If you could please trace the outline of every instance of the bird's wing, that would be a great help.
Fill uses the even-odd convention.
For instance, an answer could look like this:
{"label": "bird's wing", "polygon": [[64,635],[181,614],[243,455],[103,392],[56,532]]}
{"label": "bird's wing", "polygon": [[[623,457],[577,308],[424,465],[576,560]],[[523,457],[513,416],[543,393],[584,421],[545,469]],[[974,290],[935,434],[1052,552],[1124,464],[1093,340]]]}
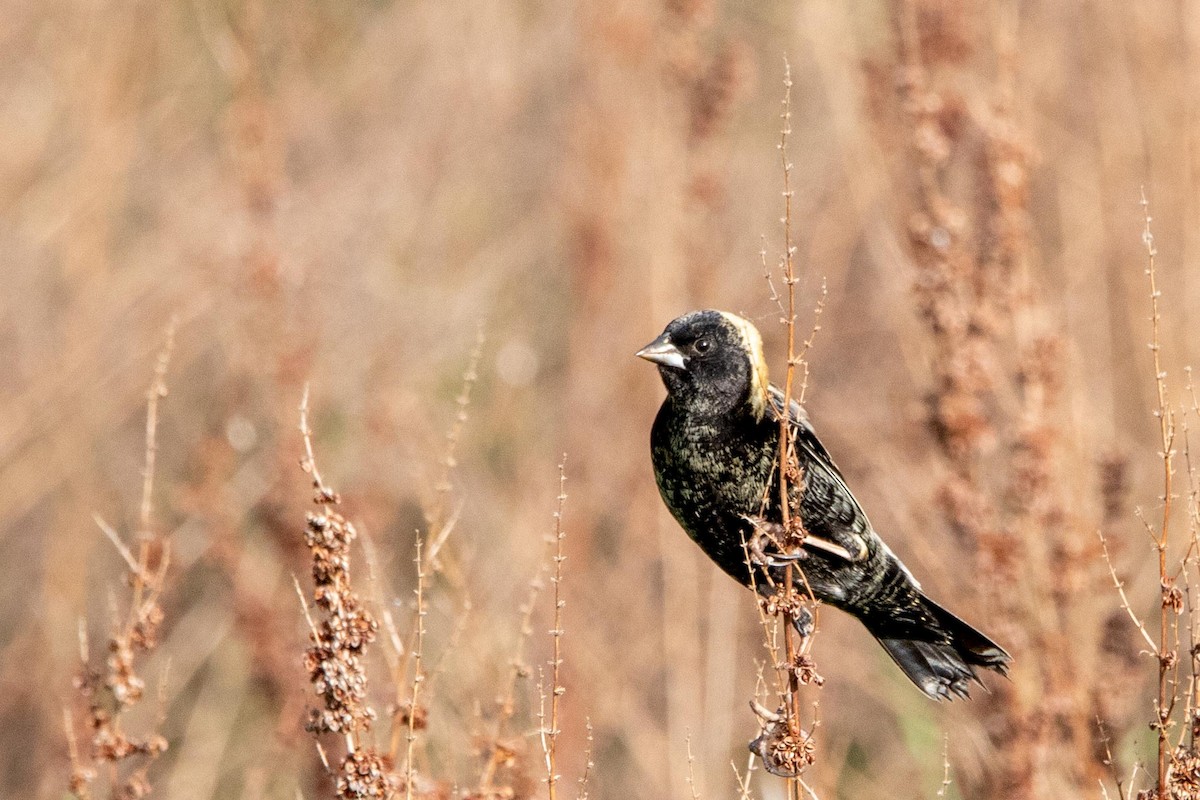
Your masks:
{"label": "bird's wing", "polygon": [[[790,403],[788,417],[794,433],[797,447],[802,448],[808,456],[826,468],[849,493],[840,470],[816,434],[803,407],[794,398]],[[770,418],[778,423],[784,403],[784,393],[772,384],[769,388],[770,401]]]}
{"label": "bird's wing", "polygon": [[[839,550],[844,550],[856,556],[853,560],[864,557],[867,550],[866,539],[873,534],[869,520],[846,483],[841,471],[817,436],[804,409],[793,399],[789,407],[788,420],[794,434],[795,445],[801,452],[801,461],[810,472],[815,469],[822,473],[819,477],[833,484],[836,489],[837,505],[842,505],[841,512],[833,514],[842,524],[823,524],[809,529],[809,536],[823,537]],[[777,387],[771,386],[769,390],[769,417],[778,423],[784,404],[784,394]]]}

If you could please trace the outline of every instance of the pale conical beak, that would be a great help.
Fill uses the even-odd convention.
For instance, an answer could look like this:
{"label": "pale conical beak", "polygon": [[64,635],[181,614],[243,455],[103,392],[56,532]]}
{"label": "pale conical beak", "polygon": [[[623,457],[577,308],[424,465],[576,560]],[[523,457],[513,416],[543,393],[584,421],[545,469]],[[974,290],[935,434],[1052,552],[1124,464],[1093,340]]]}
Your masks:
{"label": "pale conical beak", "polygon": [[638,357],[662,365],[682,370],[686,368],[686,360],[683,354],[670,341],[665,333],[634,354]]}

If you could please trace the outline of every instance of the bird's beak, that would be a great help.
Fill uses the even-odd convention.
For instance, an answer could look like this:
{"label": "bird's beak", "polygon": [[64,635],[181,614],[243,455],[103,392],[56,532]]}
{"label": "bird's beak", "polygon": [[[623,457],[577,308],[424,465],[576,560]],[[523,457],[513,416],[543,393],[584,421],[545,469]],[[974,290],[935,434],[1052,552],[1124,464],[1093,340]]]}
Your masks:
{"label": "bird's beak", "polygon": [[686,368],[686,361],[684,355],[670,341],[667,335],[663,334],[635,354],[638,357],[662,365],[682,370]]}

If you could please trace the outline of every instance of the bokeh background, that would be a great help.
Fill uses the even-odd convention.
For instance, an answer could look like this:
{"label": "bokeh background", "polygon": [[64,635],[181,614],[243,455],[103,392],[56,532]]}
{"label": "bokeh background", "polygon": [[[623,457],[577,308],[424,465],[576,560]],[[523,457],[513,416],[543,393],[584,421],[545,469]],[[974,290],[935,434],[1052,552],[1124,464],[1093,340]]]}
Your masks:
{"label": "bokeh background", "polygon": [[[631,356],[675,315],[700,306],[739,311],[760,324],[778,378],[785,347],[762,264],[775,269],[782,247],[781,101],[786,58],[793,82],[790,146],[801,332],[807,334],[823,282],[828,294],[810,364],[809,413],[876,525],[934,595],[1008,644],[1018,659],[1011,685],[994,679],[972,704],[934,705],[912,689],[854,620],[821,615],[819,756],[808,781],[821,797],[934,797],[948,752],[951,797],[1097,797],[1106,769],[1096,715],[1104,717],[1118,772],[1149,756],[1153,660],[1143,658],[1095,546],[1104,525],[1138,613],[1156,614],[1158,577],[1135,506],[1156,517],[1162,495],[1141,188],[1151,202],[1171,403],[1183,397],[1183,366],[1200,358],[1190,314],[1200,306],[1200,6],[1193,2],[996,2],[840,0],[752,3],[715,0],[91,2],[5,2],[0,34],[0,253],[0,795],[62,798],[69,774],[62,710],[75,704],[80,619],[97,650],[128,601],[121,558],[92,520],[97,514],[132,541],[138,529],[146,391],[170,318],[178,325],[161,413],[153,525],[173,542],[162,641],[140,664],[149,689],[127,727],[160,730],[171,745],[148,773],[156,797],[281,798],[332,796],[303,721],[311,690],[300,662],[307,632],[290,576],[308,585],[297,407],[307,382],[321,472],[379,553],[373,582],[356,560],[361,587],[411,627],[414,541],[436,514],[458,519],[429,590],[427,658],[435,666],[417,769],[446,794],[476,787],[521,625],[521,605],[546,559],[563,454],[567,479],[563,715],[557,765],[573,795],[592,726],[590,797],[734,797],[756,721],[748,708],[765,655],[753,600],[701,557],[660,505],[646,439],[663,391],[653,368]],[[552,608],[544,591],[535,610],[512,732],[511,796],[544,796],[536,720],[538,666],[548,659]],[[1002,568],[955,504],[956,476],[1003,521],[996,528],[1033,534]],[[1055,508],[1026,527],[1009,476],[1033,446]],[[457,401],[481,330],[482,345],[447,490],[439,491]],[[371,681],[383,744],[397,691],[377,654]],[[1029,421],[1027,349],[1033,337],[1051,393]],[[970,394],[975,431],[947,433],[946,397]],[[782,782],[756,771],[751,796],[781,798]],[[929,298],[943,289],[952,296],[953,336]],[[954,370],[988,374],[964,389]]]}

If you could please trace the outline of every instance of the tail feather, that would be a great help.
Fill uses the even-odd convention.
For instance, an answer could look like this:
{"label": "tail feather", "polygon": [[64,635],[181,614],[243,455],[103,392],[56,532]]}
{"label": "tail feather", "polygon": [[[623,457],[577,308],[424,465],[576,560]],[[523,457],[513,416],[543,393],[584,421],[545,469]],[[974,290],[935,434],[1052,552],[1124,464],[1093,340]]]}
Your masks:
{"label": "tail feather", "polygon": [[923,604],[934,616],[942,629],[949,633],[957,651],[969,664],[993,670],[1007,677],[1011,657],[1006,651],[982,633],[953,614],[922,595]]}
{"label": "tail feather", "polygon": [[951,699],[969,696],[970,682],[982,684],[975,670],[978,666],[1006,675],[1011,658],[1009,654],[976,629],[921,594],[914,587],[911,607],[920,623],[897,626],[897,615],[884,613],[870,614],[862,618],[867,627],[910,680],[928,696],[934,699]]}
{"label": "tail feather", "polygon": [[949,645],[906,639],[881,639],[877,639],[888,654],[914,684],[929,697],[940,700],[944,699],[965,698],[969,696],[969,685],[971,681],[980,682],[974,671]]}

